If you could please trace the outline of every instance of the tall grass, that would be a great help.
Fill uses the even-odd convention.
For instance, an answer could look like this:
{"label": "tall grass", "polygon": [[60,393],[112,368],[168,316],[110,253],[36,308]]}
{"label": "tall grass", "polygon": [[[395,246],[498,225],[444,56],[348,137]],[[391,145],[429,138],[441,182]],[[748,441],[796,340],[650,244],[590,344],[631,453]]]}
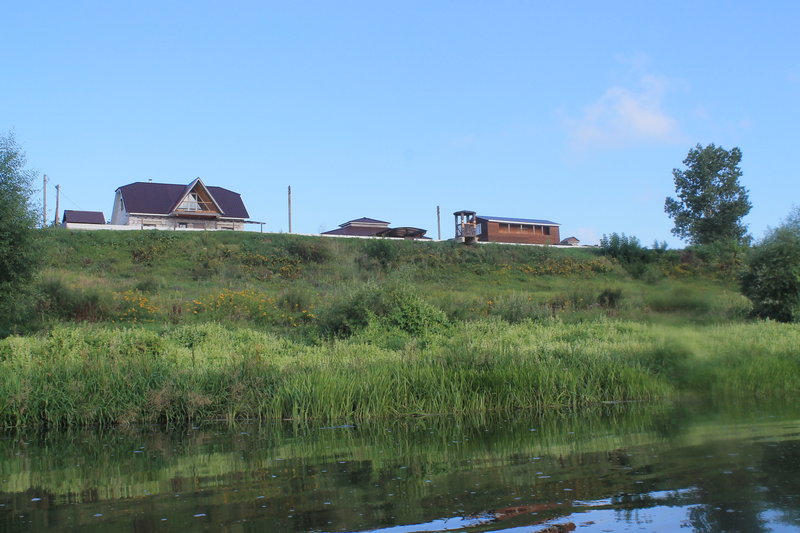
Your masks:
{"label": "tall grass", "polygon": [[770,323],[700,327],[651,326],[629,322],[601,321],[579,324],[524,322],[515,325],[488,319],[462,324],[444,332],[428,332],[396,348],[380,346],[359,335],[314,346],[246,328],[228,328],[212,323],[152,330],[139,327],[115,329],[93,325],[57,327],[38,337],[11,337],[0,342],[0,421],[4,426],[51,425],[102,425],[213,419],[270,418],[350,420],[401,415],[562,408],[574,409],[601,402],[642,401],[691,395],[724,398],[796,398],[800,393],[800,327]]}

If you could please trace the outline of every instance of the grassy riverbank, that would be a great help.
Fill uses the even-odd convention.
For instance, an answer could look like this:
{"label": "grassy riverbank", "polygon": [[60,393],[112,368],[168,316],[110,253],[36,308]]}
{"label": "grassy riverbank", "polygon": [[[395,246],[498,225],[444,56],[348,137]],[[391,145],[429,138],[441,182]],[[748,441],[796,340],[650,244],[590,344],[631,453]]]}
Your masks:
{"label": "grassy riverbank", "polygon": [[118,424],[212,419],[271,418],[350,420],[371,417],[578,407],[609,401],[634,401],[691,396],[721,398],[795,398],[800,392],[800,327],[749,320],[749,302],[738,293],[734,283],[712,267],[663,250],[644,264],[625,265],[594,250],[503,246],[458,246],[454,244],[335,239],[234,233],[84,232],[55,231],[42,233],[52,257],[40,280],[29,331],[0,341],[0,423],[5,426]]}
{"label": "grassy riverbank", "polygon": [[349,421],[364,417],[412,415],[534,408],[575,408],[603,401],[634,401],[691,396],[746,399],[796,397],[800,381],[800,328],[777,324],[744,324],[696,327],[639,324],[627,321],[596,321],[580,324],[523,322],[514,326],[495,319],[450,327],[446,333],[427,334],[396,350],[371,341],[372,332],[314,346],[246,328],[230,329],[214,324],[175,327],[162,330],[139,328],[117,329],[105,326],[59,326],[43,336],[7,339],[0,344],[3,372],[0,378],[0,415],[6,427],[39,423],[76,425],[248,418],[311,418]]}

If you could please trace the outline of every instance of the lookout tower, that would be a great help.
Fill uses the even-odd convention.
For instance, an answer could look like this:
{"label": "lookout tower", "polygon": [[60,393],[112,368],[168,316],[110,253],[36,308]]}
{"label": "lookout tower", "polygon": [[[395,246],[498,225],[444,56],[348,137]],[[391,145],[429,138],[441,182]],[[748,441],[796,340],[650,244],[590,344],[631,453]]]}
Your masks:
{"label": "lookout tower", "polygon": [[455,219],[455,241],[466,244],[474,244],[477,240],[477,233],[476,212],[463,210],[454,213]]}

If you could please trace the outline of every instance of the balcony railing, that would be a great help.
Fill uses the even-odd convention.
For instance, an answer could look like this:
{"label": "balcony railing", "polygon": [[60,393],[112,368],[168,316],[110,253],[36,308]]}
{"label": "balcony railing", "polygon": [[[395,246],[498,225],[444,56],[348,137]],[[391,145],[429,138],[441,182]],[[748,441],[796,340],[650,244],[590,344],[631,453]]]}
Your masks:
{"label": "balcony railing", "polygon": [[476,224],[465,223],[463,224],[458,224],[456,227],[456,237],[473,237],[477,236],[477,231]]}

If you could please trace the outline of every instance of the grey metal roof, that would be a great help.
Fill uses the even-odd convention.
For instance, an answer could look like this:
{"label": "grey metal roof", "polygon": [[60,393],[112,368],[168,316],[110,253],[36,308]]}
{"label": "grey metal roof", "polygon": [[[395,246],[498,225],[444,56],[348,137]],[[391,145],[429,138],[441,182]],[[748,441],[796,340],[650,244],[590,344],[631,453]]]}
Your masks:
{"label": "grey metal roof", "polygon": [[552,221],[540,219],[529,219],[505,217],[501,217],[481,215],[477,215],[476,218],[480,220],[485,220],[495,222],[506,222],[515,223],[532,224],[556,226],[560,226],[560,224]]}

